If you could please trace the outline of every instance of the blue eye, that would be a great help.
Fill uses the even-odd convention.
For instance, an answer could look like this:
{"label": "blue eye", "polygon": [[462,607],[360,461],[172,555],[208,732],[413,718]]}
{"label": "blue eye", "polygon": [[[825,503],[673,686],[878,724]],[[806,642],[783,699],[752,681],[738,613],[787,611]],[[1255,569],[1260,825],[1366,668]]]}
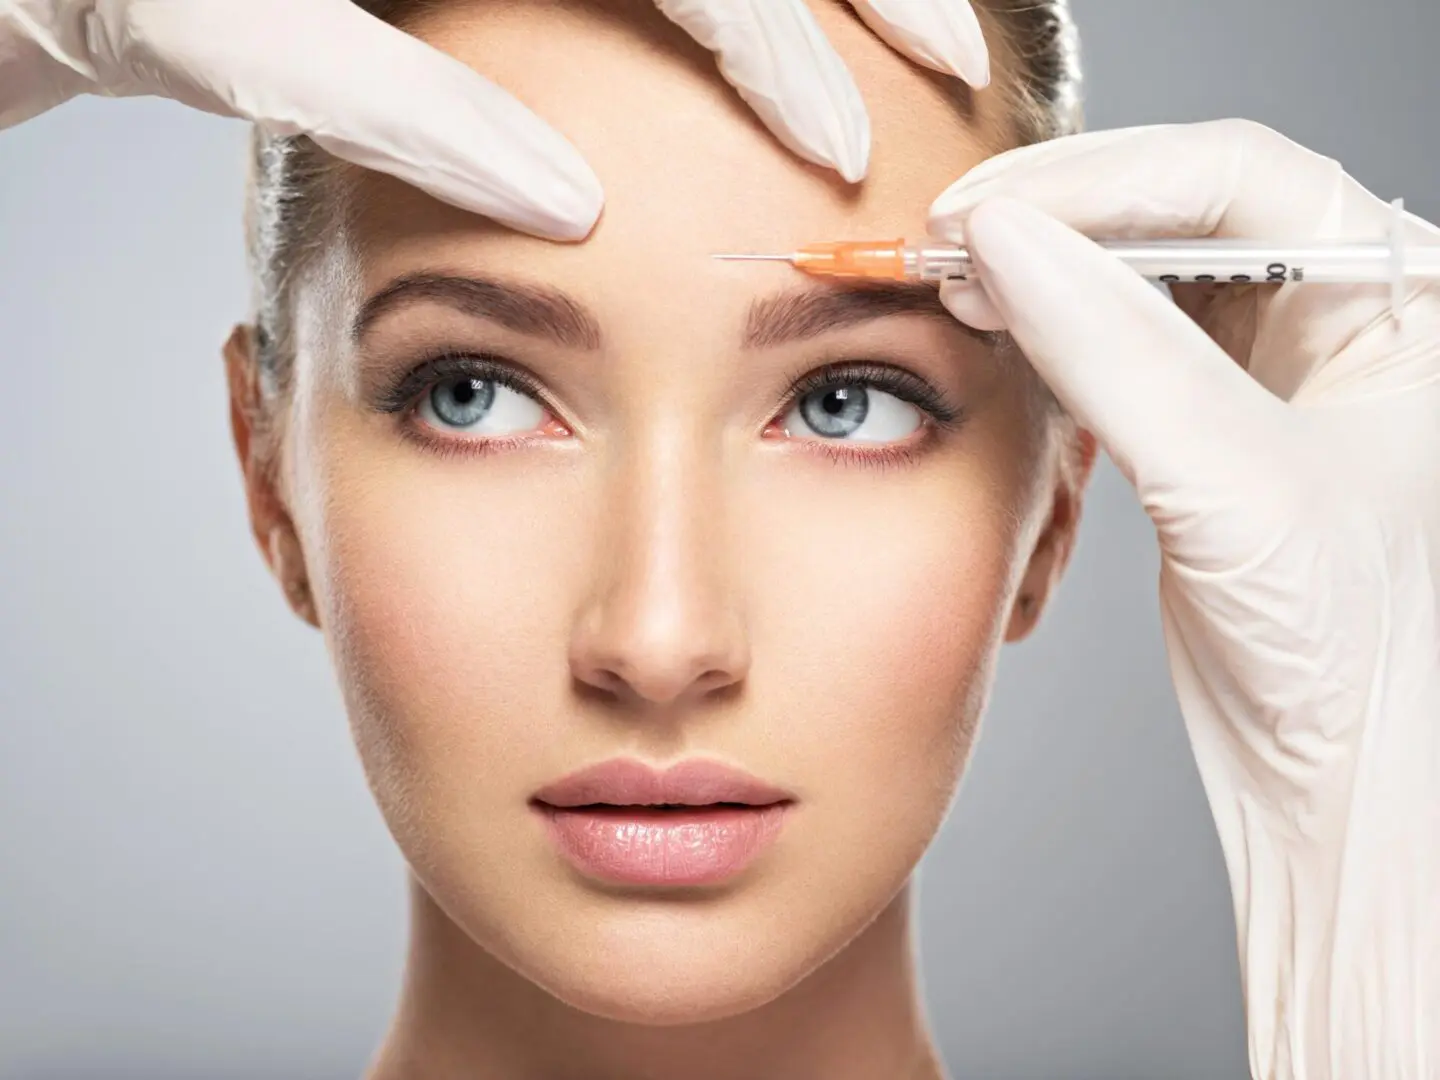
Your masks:
{"label": "blue eye", "polygon": [[871,385],[855,383],[838,383],[810,392],[799,398],[784,421],[785,432],[793,437],[809,433],[824,439],[872,443],[887,443],[901,440],[918,430],[924,421],[923,413],[918,407]]}
{"label": "blue eye", "polygon": [[503,435],[533,430],[544,423],[546,412],[542,405],[527,395],[493,380],[460,377],[439,382],[423,397],[418,412],[424,421],[442,430],[462,431],[468,434]]}

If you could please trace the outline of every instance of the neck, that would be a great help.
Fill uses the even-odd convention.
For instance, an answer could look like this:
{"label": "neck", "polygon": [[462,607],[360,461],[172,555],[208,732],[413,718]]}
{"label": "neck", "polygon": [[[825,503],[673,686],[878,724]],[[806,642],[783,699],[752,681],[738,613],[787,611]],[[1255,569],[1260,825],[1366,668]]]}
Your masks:
{"label": "neck", "polygon": [[875,921],[830,960],[779,998],[738,1016],[691,1025],[651,1026],[602,1019],[564,1004],[481,949],[412,881],[412,938],[403,991],[396,1019],[367,1080],[489,1080],[565,1080],[582,1075],[588,1080],[745,1080],[760,1076],[784,1076],[793,1080],[945,1080],[927,1031],[914,968],[909,885],[905,887]]}

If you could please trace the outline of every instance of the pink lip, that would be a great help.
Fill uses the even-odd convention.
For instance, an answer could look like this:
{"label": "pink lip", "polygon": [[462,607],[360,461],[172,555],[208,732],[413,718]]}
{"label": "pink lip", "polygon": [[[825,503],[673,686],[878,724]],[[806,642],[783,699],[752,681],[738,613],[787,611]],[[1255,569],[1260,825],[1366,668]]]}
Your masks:
{"label": "pink lip", "polygon": [[570,775],[538,791],[532,800],[562,854],[581,872],[611,882],[653,885],[713,885],[738,874],[756,859],[777,837],[793,796],[750,775],[714,762],[692,759],[660,772],[636,760],[615,759]]}
{"label": "pink lip", "polygon": [[722,802],[761,806],[792,800],[792,794],[767,784],[744,772],[713,761],[690,759],[661,772],[635,759],[613,759],[570,774],[536,792],[534,799],[557,808],[571,808],[600,803],[616,806],[672,805],[707,806]]}

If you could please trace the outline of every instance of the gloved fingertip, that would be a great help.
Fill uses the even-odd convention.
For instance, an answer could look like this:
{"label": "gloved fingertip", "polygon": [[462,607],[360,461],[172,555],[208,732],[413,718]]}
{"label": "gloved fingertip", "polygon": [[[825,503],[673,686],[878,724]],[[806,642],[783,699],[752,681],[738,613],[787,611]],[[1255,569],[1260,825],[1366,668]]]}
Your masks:
{"label": "gloved fingertip", "polygon": [[1002,331],[1008,328],[1002,315],[978,282],[948,282],[941,286],[940,299],[948,311],[959,321],[977,330],[984,332]]}
{"label": "gloved fingertip", "polygon": [[593,233],[599,214],[585,218],[570,218],[560,217],[541,222],[537,222],[531,227],[524,230],[544,239],[567,243],[577,243],[585,240]]}
{"label": "gloved fingertip", "polygon": [[1054,277],[1061,273],[1053,243],[1065,228],[1030,205],[1015,199],[997,196],[983,200],[965,219],[965,245],[989,300],[998,313],[1014,314],[1017,295],[1050,295],[1056,288]]}
{"label": "gloved fingertip", "polygon": [[950,242],[962,246],[966,245],[966,234],[964,216],[946,214],[937,216],[933,214],[928,218],[926,232],[929,237]]}
{"label": "gloved fingertip", "polygon": [[564,163],[556,162],[553,172],[542,179],[536,176],[533,184],[526,189],[524,202],[513,205],[508,224],[545,239],[567,242],[583,241],[592,233],[603,211],[605,203],[604,191],[597,176],[578,154]]}
{"label": "gloved fingertip", "polygon": [[970,0],[926,0],[922,4],[910,0],[850,0],[861,17],[882,39],[911,60],[937,71],[956,77],[975,89],[982,89],[990,83],[990,57],[982,26]]}
{"label": "gloved fingertip", "polygon": [[951,238],[948,233],[957,229],[963,229],[963,220],[979,201],[979,192],[966,186],[963,180],[951,186],[934,201],[929,209],[927,223],[932,235],[939,237]]}
{"label": "gloved fingertip", "polygon": [[989,51],[982,38],[978,48],[965,54],[965,58],[958,71],[959,76],[974,90],[982,90],[987,88],[992,80],[991,64]]}
{"label": "gloved fingertip", "polygon": [[781,143],[798,156],[813,165],[835,172],[847,183],[858,184],[863,181],[868,173],[869,159],[868,141],[864,144],[834,138],[802,137],[798,124],[787,125],[778,120],[772,124],[772,130]]}
{"label": "gloved fingertip", "polygon": [[457,190],[455,186],[419,181],[418,186],[443,200],[463,209],[499,222],[518,231],[547,240],[563,242],[577,242],[585,240],[593,231],[603,211],[603,195],[597,199],[531,195],[523,198],[513,194],[499,199],[493,190],[476,191],[466,188]]}
{"label": "gloved fingertip", "polygon": [[556,234],[551,238],[571,242],[583,241],[592,233],[604,209],[605,199],[603,188],[593,173],[589,173],[589,182],[575,186],[572,194],[556,206]]}
{"label": "gloved fingertip", "polygon": [[829,130],[831,134],[829,154],[836,170],[849,184],[859,184],[868,174],[872,148],[872,130],[869,114],[857,89],[836,104],[837,113]]}
{"label": "gloved fingertip", "polygon": [[951,13],[959,43],[957,73],[973,90],[984,90],[991,83],[991,59],[990,50],[972,0],[964,0],[963,6]]}
{"label": "gloved fingertip", "polygon": [[931,67],[956,77],[974,90],[983,90],[991,83],[990,59],[988,51],[982,41],[978,49],[956,49],[943,57],[926,63]]}
{"label": "gloved fingertip", "polygon": [[852,184],[860,184],[868,174],[868,148],[866,152],[842,155],[842,160],[836,164],[836,169],[846,182]]}
{"label": "gloved fingertip", "polygon": [[1040,212],[1020,200],[999,196],[985,199],[972,208],[966,219],[966,229],[973,245],[983,248],[1022,242],[1031,235],[1044,220]]}

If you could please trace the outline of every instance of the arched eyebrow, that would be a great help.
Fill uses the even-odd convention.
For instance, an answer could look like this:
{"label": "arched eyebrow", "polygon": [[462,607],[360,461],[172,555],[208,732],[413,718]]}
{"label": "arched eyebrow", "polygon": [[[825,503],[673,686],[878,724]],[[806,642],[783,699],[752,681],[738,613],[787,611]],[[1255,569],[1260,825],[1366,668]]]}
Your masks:
{"label": "arched eyebrow", "polygon": [[[543,338],[565,347],[594,351],[603,345],[600,323],[581,303],[562,291],[528,284],[443,273],[415,273],[395,279],[365,301],[351,326],[352,340],[359,341],[373,324],[388,313],[419,303],[439,303],[473,318],[485,319],[527,336]],[[764,349],[800,342],[841,329],[885,318],[908,315],[935,318],[991,346],[1004,335],[977,331],[955,320],[940,301],[937,288],[924,283],[859,281],[810,285],[758,299],[749,308],[742,333],[743,348]]]}
{"label": "arched eyebrow", "polygon": [[741,341],[745,348],[761,349],[799,342],[833,331],[879,319],[905,315],[915,315],[937,319],[991,345],[997,344],[1002,335],[978,331],[957,321],[942,304],[936,286],[919,282],[858,281],[832,285],[803,287],[758,300],[750,307]]}
{"label": "arched eyebrow", "polygon": [[603,339],[598,321],[575,299],[557,290],[525,284],[441,273],[417,273],[398,278],[367,299],[351,325],[351,339],[358,342],[375,322],[388,313],[423,302],[440,303],[470,317],[490,320],[518,333],[546,339],[566,347],[590,350],[599,349]]}

